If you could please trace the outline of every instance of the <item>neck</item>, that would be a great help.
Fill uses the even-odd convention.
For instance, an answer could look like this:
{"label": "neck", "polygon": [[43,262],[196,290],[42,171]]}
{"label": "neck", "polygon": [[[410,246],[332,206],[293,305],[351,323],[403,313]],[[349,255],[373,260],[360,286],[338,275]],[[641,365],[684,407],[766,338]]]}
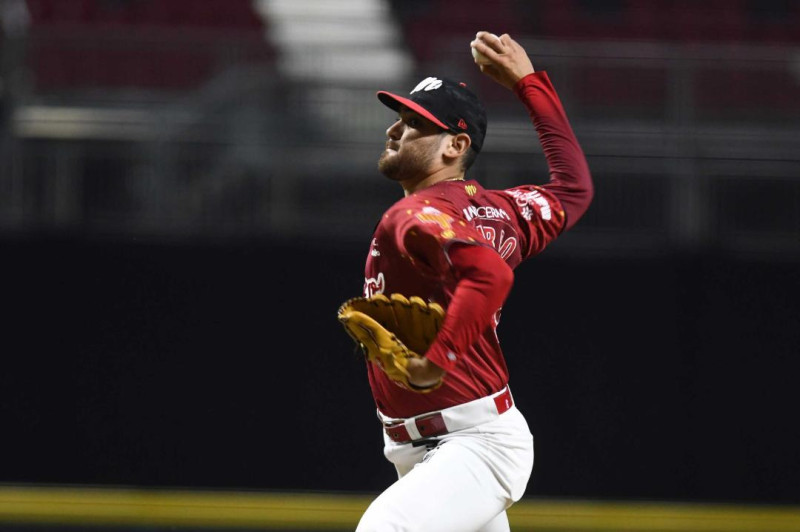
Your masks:
{"label": "neck", "polygon": [[409,180],[400,182],[406,196],[407,196],[441,182],[448,181],[463,181],[465,178],[465,174],[463,171],[459,172],[454,172],[452,168],[447,168],[417,180]]}

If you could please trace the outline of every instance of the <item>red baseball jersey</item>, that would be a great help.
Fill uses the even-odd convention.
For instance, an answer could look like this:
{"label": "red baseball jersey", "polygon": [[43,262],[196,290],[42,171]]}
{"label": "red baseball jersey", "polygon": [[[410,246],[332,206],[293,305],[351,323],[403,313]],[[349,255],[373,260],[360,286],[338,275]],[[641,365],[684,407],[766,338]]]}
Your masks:
{"label": "red baseball jersey", "polygon": [[[489,246],[513,269],[526,259],[540,252],[563,231],[569,229],[586,211],[593,195],[593,187],[586,159],[569,124],[561,103],[545,72],[529,74],[518,82],[513,90],[527,110],[539,137],[550,171],[550,181],[543,185],[525,185],[503,190],[487,190],[475,181],[444,181],[401,199],[386,211],[375,230],[366,263],[364,295],[398,293],[440,303],[447,311],[459,283],[458,274],[448,255],[453,245]],[[458,292],[458,312],[448,316],[459,316],[457,328],[473,331],[480,323],[480,332],[451,337],[445,349],[441,334],[429,351],[430,360],[447,371],[442,387],[425,394],[405,389],[390,379],[374,364],[367,364],[370,384],[377,407],[386,416],[404,418],[442,409],[486,396],[502,389],[509,381],[508,371],[496,332],[501,308],[483,308],[477,301],[501,301],[505,298],[472,296]]]}
{"label": "red baseball jersey", "polygon": [[[455,242],[492,247],[513,269],[529,256],[539,252],[561,232],[566,217],[558,199],[542,187],[529,185],[503,190],[487,190],[475,181],[445,181],[434,185],[399,201],[384,214],[374,233],[366,263],[364,293],[367,297],[377,293],[397,293],[439,303],[446,310],[458,282],[448,260],[448,248]],[[406,417],[451,406],[486,396],[503,388],[508,383],[508,372],[496,332],[500,311],[498,307],[492,328],[484,331],[449,370],[442,386],[431,393],[422,394],[404,389],[389,378],[376,365],[368,364],[369,380],[378,407],[384,414],[394,417]]]}

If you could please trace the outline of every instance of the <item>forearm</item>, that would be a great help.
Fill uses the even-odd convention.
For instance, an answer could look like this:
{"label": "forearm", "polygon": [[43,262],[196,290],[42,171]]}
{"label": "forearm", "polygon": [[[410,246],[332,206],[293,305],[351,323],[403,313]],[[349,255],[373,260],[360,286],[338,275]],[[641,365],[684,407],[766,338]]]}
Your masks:
{"label": "forearm", "polygon": [[559,199],[566,214],[565,230],[573,226],[586,211],[593,197],[593,183],[586,158],[575,136],[559,98],[545,72],[537,72],[523,77],[514,87],[514,92],[523,103],[536,129],[550,172],[550,182],[542,187],[550,191]]}
{"label": "forearm", "polygon": [[456,366],[459,359],[488,327],[492,327],[495,314],[502,305],[510,290],[513,283],[513,274],[511,269],[495,251],[487,247],[461,244],[452,246],[449,252],[449,257],[458,281],[448,308],[441,330],[426,355],[429,360],[444,370],[449,370]]}

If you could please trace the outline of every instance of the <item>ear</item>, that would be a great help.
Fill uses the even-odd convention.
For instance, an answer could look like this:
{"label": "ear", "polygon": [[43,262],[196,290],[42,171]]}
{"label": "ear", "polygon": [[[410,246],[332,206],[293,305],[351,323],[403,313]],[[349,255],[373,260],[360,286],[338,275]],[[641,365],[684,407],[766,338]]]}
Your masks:
{"label": "ear", "polygon": [[451,135],[448,137],[444,152],[444,157],[455,160],[460,159],[463,154],[471,147],[471,139],[468,134],[464,133],[457,133],[459,134]]}

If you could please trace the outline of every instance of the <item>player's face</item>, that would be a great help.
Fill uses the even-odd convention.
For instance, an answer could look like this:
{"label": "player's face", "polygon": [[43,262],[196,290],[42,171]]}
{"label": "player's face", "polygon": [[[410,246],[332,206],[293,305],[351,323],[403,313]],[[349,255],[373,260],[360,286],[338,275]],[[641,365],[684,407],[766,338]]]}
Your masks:
{"label": "player's face", "polygon": [[387,177],[395,181],[419,180],[427,176],[433,167],[441,148],[444,135],[443,130],[417,113],[401,106],[398,119],[387,130],[387,138],[386,147],[378,162],[379,170]]}

